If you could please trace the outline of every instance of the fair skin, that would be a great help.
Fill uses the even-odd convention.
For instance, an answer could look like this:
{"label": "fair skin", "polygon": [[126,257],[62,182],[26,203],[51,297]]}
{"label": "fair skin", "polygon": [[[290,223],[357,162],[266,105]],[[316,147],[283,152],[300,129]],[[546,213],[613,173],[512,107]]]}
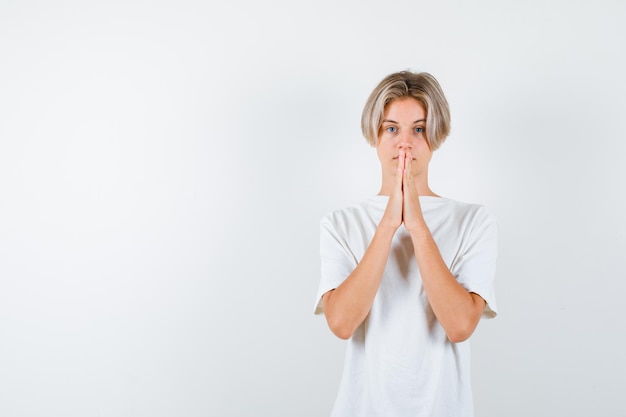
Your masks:
{"label": "fair skin", "polygon": [[380,195],[389,195],[388,204],[371,242],[359,264],[341,285],[323,295],[324,312],[330,328],[339,338],[348,339],[368,315],[377,292],[391,248],[392,237],[402,223],[410,235],[425,291],[432,310],[452,343],[457,343],[468,339],[476,328],[486,303],[478,294],[469,292],[459,284],[446,265],[424,219],[418,196],[437,196],[430,188],[428,182],[428,168],[432,153],[425,136],[426,114],[423,106],[415,98],[405,97],[391,101],[386,107],[376,149],[382,170],[382,183]]}

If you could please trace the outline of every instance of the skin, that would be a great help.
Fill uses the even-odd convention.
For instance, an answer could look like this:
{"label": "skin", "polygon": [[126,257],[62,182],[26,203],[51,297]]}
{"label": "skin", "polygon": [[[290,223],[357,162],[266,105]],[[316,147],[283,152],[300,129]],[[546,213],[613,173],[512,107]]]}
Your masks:
{"label": "skin", "polygon": [[389,195],[388,204],[378,227],[362,259],[354,270],[341,285],[323,295],[324,312],[329,326],[335,335],[347,340],[368,315],[377,292],[390,251],[392,238],[402,223],[410,234],[425,291],[433,312],[444,329],[449,340],[454,343],[462,342],[470,337],[477,325],[485,306],[485,301],[477,294],[469,292],[459,284],[446,265],[423,217],[418,196],[435,196],[428,184],[428,169],[432,154],[425,136],[426,113],[420,102],[410,96],[391,101],[386,107],[376,149],[382,171],[382,183],[380,195]]}

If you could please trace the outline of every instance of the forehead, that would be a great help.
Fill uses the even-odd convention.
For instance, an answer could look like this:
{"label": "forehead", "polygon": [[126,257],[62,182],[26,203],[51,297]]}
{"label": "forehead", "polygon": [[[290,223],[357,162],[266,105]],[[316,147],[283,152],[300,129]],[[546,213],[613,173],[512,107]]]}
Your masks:
{"label": "forehead", "polygon": [[412,97],[402,97],[391,100],[385,107],[383,117],[384,119],[405,118],[410,118],[412,121],[425,118],[426,113],[422,104],[416,99]]}

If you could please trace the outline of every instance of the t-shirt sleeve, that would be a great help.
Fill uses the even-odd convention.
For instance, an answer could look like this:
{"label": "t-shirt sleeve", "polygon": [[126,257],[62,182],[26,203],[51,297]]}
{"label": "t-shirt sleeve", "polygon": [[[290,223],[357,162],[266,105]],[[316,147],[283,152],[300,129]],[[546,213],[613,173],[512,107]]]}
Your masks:
{"label": "t-shirt sleeve", "polygon": [[354,256],[346,244],[346,239],[337,229],[328,218],[324,218],[320,223],[320,246],[321,268],[321,276],[315,303],[314,313],[319,314],[323,313],[323,308],[322,297],[325,293],[338,287],[356,267],[357,262]]}
{"label": "t-shirt sleeve", "polygon": [[480,207],[476,214],[476,218],[469,232],[468,240],[454,269],[453,273],[464,288],[479,295],[487,302],[483,314],[483,318],[494,318],[497,314],[497,308],[494,282],[495,278],[497,255],[497,224],[495,218],[486,211],[485,207]]}

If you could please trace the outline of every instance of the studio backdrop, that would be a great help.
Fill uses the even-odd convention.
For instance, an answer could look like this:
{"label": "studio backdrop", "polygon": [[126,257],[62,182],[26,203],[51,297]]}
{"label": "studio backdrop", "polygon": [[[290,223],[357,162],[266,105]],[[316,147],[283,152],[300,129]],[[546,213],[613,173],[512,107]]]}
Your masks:
{"label": "studio backdrop", "polygon": [[0,415],[9,417],[162,416],[327,416],[339,386],[346,344],[330,333],[323,317],[312,315],[319,276],[319,220],[330,211],[362,201],[380,191],[380,169],[375,152],[360,134],[360,113],[369,93],[386,74],[406,69],[433,73],[446,93],[452,113],[452,133],[433,157],[430,173],[431,189],[446,197],[485,205],[499,221],[499,253],[496,282],[499,317],[482,321],[472,337],[472,376],[477,416],[625,416],[626,371],[623,300],[626,289],[625,154],[626,109],[625,4],[619,1],[488,1],[292,2],[116,1],[0,2]]}

